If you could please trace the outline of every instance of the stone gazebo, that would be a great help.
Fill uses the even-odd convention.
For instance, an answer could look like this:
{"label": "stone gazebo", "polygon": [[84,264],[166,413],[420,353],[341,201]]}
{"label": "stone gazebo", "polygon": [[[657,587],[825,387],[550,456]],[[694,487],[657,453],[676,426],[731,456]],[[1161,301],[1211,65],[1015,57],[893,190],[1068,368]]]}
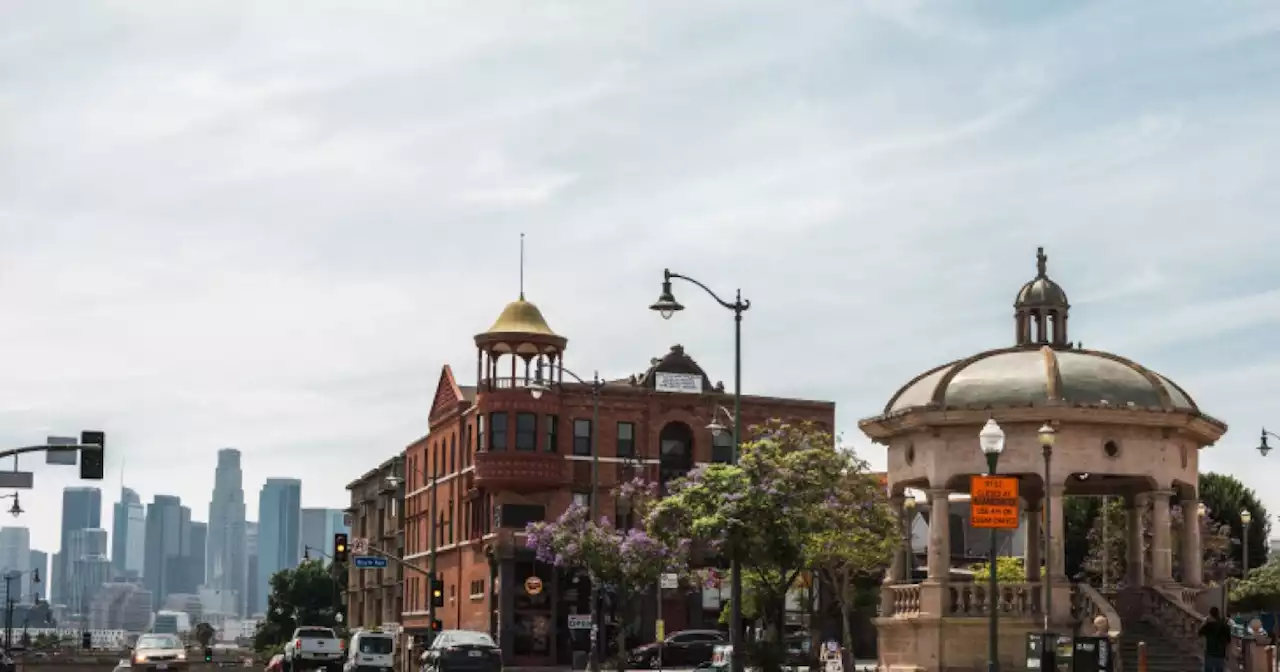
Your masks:
{"label": "stone gazebo", "polygon": [[[985,473],[986,466],[977,436],[989,417],[999,422],[1007,437],[998,472],[1018,477],[1027,542],[1025,583],[1000,586],[1001,658],[1006,667],[1024,656],[1027,632],[1043,628],[1045,591],[1052,591],[1051,628],[1065,634],[1099,614],[1107,616],[1114,635],[1123,621],[1148,612],[1176,644],[1196,625],[1195,598],[1202,580],[1198,517],[1187,516],[1180,549],[1173,549],[1170,508],[1175,501],[1187,510],[1197,511],[1198,453],[1225,433],[1225,424],[1203,413],[1189,395],[1169,379],[1121,356],[1082,348],[1068,339],[1068,300],[1062,288],[1047,276],[1047,258],[1040,248],[1037,275],[1015,296],[1015,344],[938,366],[915,377],[892,396],[880,415],[859,422],[863,433],[888,448],[888,487],[893,505],[902,513],[906,489],[926,491],[933,521],[951,519],[952,496],[968,492],[970,475]],[[885,582],[878,625],[880,660],[889,670],[977,670],[986,668],[988,596],[985,583],[952,578],[950,524],[929,525],[927,580],[909,583],[905,553],[898,553]],[[1093,587],[1071,583],[1064,572],[1064,496],[1121,496],[1127,505],[1133,533],[1122,590],[1105,596]],[[1047,423],[1056,429],[1048,484],[1038,429]],[[1042,576],[1044,535],[1041,529],[1045,499],[1049,502],[1050,561]],[[1141,520],[1149,506],[1152,524],[1149,552],[1144,551]],[[1183,560],[1183,586],[1174,583],[1173,553]],[[903,516],[903,540],[909,544],[909,524]]]}

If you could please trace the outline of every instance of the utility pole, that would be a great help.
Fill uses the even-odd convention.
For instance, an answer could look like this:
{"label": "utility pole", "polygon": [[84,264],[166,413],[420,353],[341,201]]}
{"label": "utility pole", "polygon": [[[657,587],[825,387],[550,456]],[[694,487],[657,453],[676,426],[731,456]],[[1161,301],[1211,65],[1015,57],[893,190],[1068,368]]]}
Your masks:
{"label": "utility pole", "polygon": [[437,538],[439,530],[437,524],[438,479],[439,465],[433,465],[431,479],[429,517],[430,515],[429,566],[429,574],[428,591],[429,595],[428,610],[429,623],[434,624],[436,619],[436,603],[434,593],[436,585],[438,568],[437,561]]}

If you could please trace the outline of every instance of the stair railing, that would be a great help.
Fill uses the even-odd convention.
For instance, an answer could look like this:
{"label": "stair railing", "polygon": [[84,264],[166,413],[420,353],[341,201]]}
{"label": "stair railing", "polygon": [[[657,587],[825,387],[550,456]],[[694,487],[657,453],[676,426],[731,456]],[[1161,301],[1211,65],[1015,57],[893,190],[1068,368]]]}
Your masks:
{"label": "stair railing", "polygon": [[1172,644],[1185,654],[1195,657],[1203,664],[1203,650],[1200,644],[1199,629],[1206,618],[1185,603],[1179,590],[1162,587],[1148,587],[1145,594],[1145,612]]}
{"label": "stair railing", "polygon": [[1113,670],[1124,670],[1121,654],[1122,619],[1109,600],[1094,587],[1086,583],[1078,583],[1076,587],[1081,628],[1093,636],[1103,636],[1092,628],[1094,620],[1100,616],[1106,619],[1108,629],[1105,635],[1109,638],[1113,661]]}

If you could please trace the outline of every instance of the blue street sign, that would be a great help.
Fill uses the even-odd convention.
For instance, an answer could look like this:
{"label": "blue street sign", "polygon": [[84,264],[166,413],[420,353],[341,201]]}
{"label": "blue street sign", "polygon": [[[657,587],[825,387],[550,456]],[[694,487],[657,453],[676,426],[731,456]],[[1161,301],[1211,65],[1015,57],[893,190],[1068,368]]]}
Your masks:
{"label": "blue street sign", "polygon": [[383,568],[387,567],[387,560],[385,557],[373,556],[356,556],[354,559],[354,565],[358,568]]}

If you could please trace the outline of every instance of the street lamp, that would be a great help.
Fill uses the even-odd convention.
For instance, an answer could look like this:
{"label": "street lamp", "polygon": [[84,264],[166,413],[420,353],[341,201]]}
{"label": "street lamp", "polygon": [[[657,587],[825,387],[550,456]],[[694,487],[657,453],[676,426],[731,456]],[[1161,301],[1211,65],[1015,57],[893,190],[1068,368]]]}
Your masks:
{"label": "street lamp", "polygon": [[[598,371],[593,373],[593,377],[589,382],[568,369],[561,366],[560,370],[576,381],[590,387],[592,395],[591,445],[592,463],[591,476],[592,484],[589,500],[590,520],[595,521],[599,519],[599,460],[600,448],[598,439],[599,433],[599,410],[601,393],[606,383],[600,377]],[[599,608],[600,598],[598,582],[593,580],[591,586],[590,604],[592,628],[591,632],[590,671],[597,672],[600,668]],[[527,386],[533,399],[538,400],[551,389],[550,384],[543,380],[541,360],[534,381]]]}
{"label": "street lamp", "polygon": [[1271,448],[1268,444],[1268,437],[1280,439],[1280,435],[1262,428],[1261,432],[1260,443],[1258,450],[1263,457],[1266,457],[1269,452],[1270,452]]}
{"label": "street lamp", "polygon": [[[989,672],[998,672],[1000,667],[998,653],[998,628],[999,594],[997,570],[998,554],[998,531],[993,527],[990,531],[989,558],[989,596],[988,668]],[[979,441],[982,452],[986,458],[989,476],[996,475],[999,457],[1004,448],[1005,434],[993,418],[989,418],[979,434]]]}
{"label": "street lamp", "polygon": [[1247,509],[1242,509],[1239,514],[1242,525],[1242,578],[1246,578],[1249,571],[1249,530],[1252,517],[1251,512]]}
{"label": "street lamp", "polygon": [[[742,361],[741,326],[743,313],[750,308],[750,301],[743,299],[739,288],[733,302],[723,300],[704,284],[692,278],[664,269],[662,286],[659,298],[649,308],[660,313],[664,319],[668,319],[676,312],[684,310],[684,306],[677,301],[672,292],[671,281],[678,278],[700,287],[715,301],[734,314],[734,373],[733,434],[732,464],[737,464],[742,435],[741,428],[741,365]],[[730,644],[732,648],[731,661],[731,672],[744,672],[744,648],[742,638],[742,605],[743,591],[739,550],[731,544],[730,549],[731,571],[731,621]]]}
{"label": "street lamp", "polygon": [[1045,518],[1044,531],[1044,543],[1042,556],[1044,569],[1041,581],[1044,590],[1043,601],[1041,652],[1041,669],[1056,669],[1056,637],[1051,630],[1053,565],[1052,560],[1053,511],[1050,493],[1052,452],[1056,439],[1056,429],[1046,421],[1036,433],[1042,448],[1043,464],[1043,509]]}
{"label": "street lamp", "polygon": [[7,495],[0,495],[0,499],[13,499],[13,505],[7,510],[11,515],[16,518],[21,516],[24,512],[20,504],[19,497],[19,492],[16,491]]}

